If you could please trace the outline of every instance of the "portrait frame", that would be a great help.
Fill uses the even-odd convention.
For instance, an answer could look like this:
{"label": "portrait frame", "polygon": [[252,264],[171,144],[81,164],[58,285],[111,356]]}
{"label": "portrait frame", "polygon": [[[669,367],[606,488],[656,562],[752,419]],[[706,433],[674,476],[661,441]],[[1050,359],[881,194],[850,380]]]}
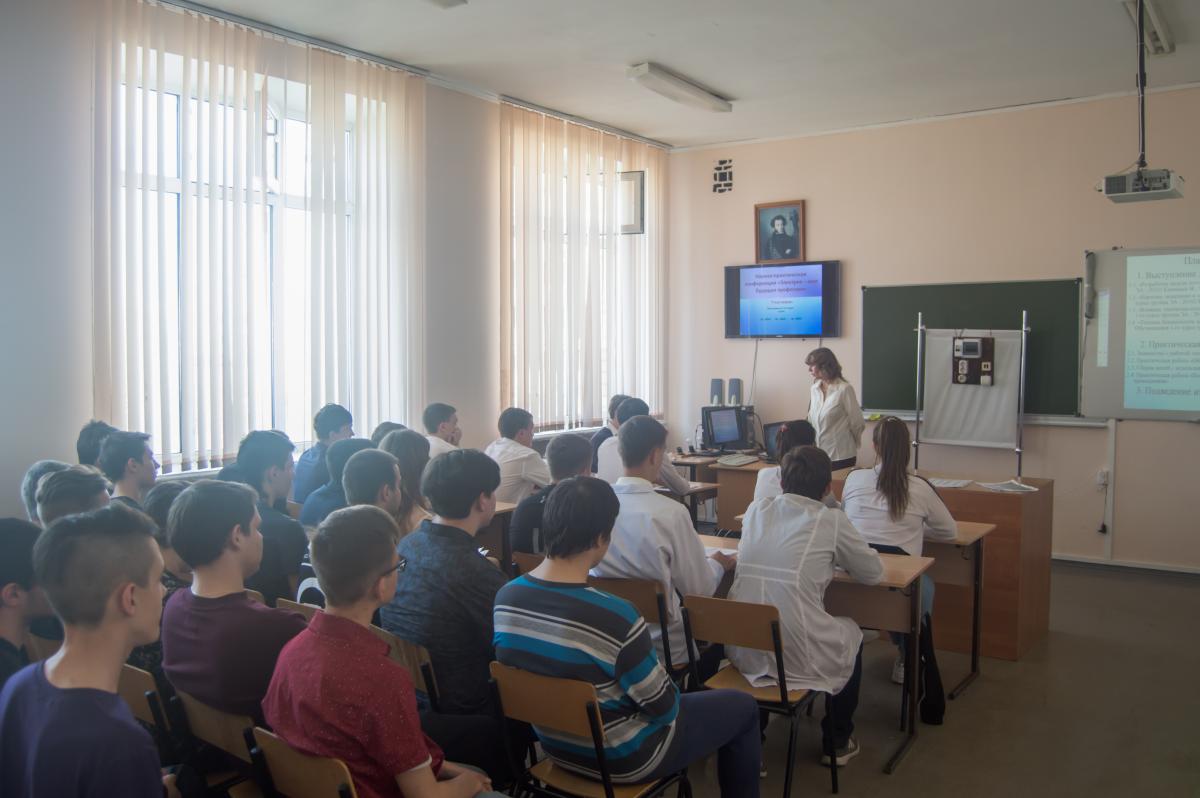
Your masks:
{"label": "portrait frame", "polygon": [[[805,200],[792,200],[788,201],[756,204],[754,208],[755,252],[755,264],[777,264],[806,261],[805,242]],[[791,253],[788,247],[775,241],[774,220],[777,216],[783,218],[783,233],[792,239]]]}

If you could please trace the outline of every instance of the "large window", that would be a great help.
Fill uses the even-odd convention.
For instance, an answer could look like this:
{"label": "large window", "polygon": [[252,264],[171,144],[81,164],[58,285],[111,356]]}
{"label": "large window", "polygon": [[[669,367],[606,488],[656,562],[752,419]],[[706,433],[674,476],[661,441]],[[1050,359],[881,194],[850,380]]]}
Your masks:
{"label": "large window", "polygon": [[[505,103],[501,109],[502,253],[501,402],[529,409],[541,429],[567,429],[602,424],[609,395],[622,392],[644,398],[656,413],[663,407],[665,374],[665,204],[666,154],[661,149]],[[622,191],[621,173],[644,172],[644,233],[621,234],[627,192]]]}
{"label": "large window", "polygon": [[125,428],[149,431],[167,466],[185,468],[215,466],[235,453],[238,442],[250,429],[279,428],[301,443],[311,438],[310,421],[315,408],[331,400],[350,406],[360,430],[387,418],[406,419],[419,410],[422,361],[419,315],[407,312],[421,303],[420,225],[415,221],[423,111],[423,84],[420,78],[280,39],[198,14],[132,0],[116,0],[98,48],[96,119],[95,403],[97,415]]}

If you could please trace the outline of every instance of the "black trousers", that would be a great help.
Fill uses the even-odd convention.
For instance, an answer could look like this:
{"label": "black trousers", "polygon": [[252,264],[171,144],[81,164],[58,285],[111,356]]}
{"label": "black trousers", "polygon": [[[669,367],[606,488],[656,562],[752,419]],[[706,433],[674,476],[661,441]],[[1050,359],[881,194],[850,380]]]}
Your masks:
{"label": "black trousers", "polygon": [[[823,749],[827,747],[831,736],[834,749],[845,747],[854,730],[853,717],[858,705],[862,674],[862,647],[860,643],[851,677],[841,691],[832,698],[832,703],[822,721],[823,741]],[[771,713],[760,710],[760,730],[765,738],[765,730]]]}
{"label": "black trousers", "polygon": [[831,465],[831,470],[835,471],[847,468],[850,468],[856,465],[856,456],[832,462]]}

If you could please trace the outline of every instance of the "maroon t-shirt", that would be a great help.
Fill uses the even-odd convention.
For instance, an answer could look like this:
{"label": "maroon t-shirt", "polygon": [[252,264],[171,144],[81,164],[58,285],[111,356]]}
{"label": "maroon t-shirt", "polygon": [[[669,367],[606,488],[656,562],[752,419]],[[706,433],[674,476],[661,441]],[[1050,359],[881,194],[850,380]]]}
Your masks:
{"label": "maroon t-shirt", "polygon": [[240,593],[214,598],[200,598],[187,589],[176,591],[164,609],[162,619],[163,671],[173,686],[212,707],[227,712],[246,715],[261,721],[260,703],[267,690],[279,654],[285,644],[306,628],[305,618],[297,613],[269,608]]}

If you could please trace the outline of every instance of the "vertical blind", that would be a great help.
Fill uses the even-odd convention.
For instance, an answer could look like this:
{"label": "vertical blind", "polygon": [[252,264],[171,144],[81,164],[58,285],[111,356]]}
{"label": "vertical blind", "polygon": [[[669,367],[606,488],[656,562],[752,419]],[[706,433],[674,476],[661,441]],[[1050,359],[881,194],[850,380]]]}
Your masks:
{"label": "vertical blind", "polygon": [[360,430],[384,420],[416,418],[423,403],[423,237],[424,83],[421,78],[195,13],[140,0],[104,0],[103,28],[97,34],[95,93],[94,399],[96,415],[122,428],[149,431],[165,465],[185,469],[217,465],[235,453],[239,441],[250,429],[279,428],[298,442],[311,439],[311,414],[326,401],[349,407]]}
{"label": "vertical blind", "polygon": [[[501,109],[501,355],[501,403],[529,409],[540,429],[566,429],[599,424],[605,417],[608,398],[615,392],[639,396],[648,402],[653,412],[660,412],[665,400],[666,153],[658,148],[503,102]],[[620,190],[620,172],[644,171],[644,234],[620,234],[624,198]]]}

